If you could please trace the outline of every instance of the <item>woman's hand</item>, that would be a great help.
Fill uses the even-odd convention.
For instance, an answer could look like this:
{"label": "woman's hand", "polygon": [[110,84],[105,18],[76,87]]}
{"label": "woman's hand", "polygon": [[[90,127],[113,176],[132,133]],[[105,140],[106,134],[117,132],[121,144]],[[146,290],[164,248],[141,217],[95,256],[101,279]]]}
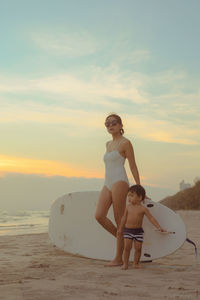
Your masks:
{"label": "woman's hand", "polygon": [[117,231],[117,235],[118,237],[122,235],[123,233],[123,231],[120,227]]}

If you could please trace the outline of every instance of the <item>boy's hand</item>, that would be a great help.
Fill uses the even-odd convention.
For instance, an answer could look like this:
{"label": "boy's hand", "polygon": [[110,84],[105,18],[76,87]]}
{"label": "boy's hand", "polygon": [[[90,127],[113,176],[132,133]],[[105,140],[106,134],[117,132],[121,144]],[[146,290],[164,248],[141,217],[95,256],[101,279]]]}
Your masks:
{"label": "boy's hand", "polygon": [[168,232],[166,230],[161,227],[160,226],[159,231],[164,232]]}

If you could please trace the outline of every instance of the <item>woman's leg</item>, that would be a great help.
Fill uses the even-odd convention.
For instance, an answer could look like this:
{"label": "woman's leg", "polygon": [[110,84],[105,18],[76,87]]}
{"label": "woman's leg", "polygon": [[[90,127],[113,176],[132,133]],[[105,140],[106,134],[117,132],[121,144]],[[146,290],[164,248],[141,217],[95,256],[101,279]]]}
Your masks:
{"label": "woman's leg", "polygon": [[112,204],[112,195],[111,193],[106,186],[104,186],[100,194],[97,206],[96,211],[95,217],[98,222],[109,232],[114,236],[116,237],[117,231],[117,230],[116,226],[112,223],[110,219],[107,218],[108,211],[110,207]]}
{"label": "woman's leg", "polygon": [[[120,224],[122,216],[123,216],[126,205],[126,199],[129,187],[127,183],[123,181],[118,181],[120,182],[115,183],[112,188],[112,194],[113,208],[114,216],[117,227],[118,229]],[[112,266],[121,265],[122,263],[122,256],[124,244],[123,235],[119,235],[117,238],[117,242],[116,253],[114,260],[109,263],[108,266]]]}

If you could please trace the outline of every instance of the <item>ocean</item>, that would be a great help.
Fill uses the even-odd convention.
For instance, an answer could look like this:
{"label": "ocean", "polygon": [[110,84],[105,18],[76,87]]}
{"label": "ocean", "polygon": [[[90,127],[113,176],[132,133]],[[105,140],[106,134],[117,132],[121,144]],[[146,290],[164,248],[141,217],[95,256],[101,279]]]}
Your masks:
{"label": "ocean", "polygon": [[46,211],[24,210],[18,210],[16,211],[11,211],[13,212],[5,211],[0,211],[0,236],[9,235],[20,235],[25,234],[40,233],[44,233],[48,231],[48,223],[49,219],[50,211]]}

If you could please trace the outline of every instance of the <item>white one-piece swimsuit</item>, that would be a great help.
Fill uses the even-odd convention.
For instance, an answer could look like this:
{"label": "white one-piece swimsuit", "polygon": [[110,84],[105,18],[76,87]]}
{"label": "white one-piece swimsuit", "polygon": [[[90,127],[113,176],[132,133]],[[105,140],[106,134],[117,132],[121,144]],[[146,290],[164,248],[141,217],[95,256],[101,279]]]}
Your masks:
{"label": "white one-piece swimsuit", "polygon": [[129,182],[128,179],[124,165],[125,161],[125,158],[120,154],[118,150],[114,150],[110,152],[106,152],[104,156],[105,170],[105,185],[111,192],[113,184],[120,181],[124,181],[128,183],[129,186]]}

